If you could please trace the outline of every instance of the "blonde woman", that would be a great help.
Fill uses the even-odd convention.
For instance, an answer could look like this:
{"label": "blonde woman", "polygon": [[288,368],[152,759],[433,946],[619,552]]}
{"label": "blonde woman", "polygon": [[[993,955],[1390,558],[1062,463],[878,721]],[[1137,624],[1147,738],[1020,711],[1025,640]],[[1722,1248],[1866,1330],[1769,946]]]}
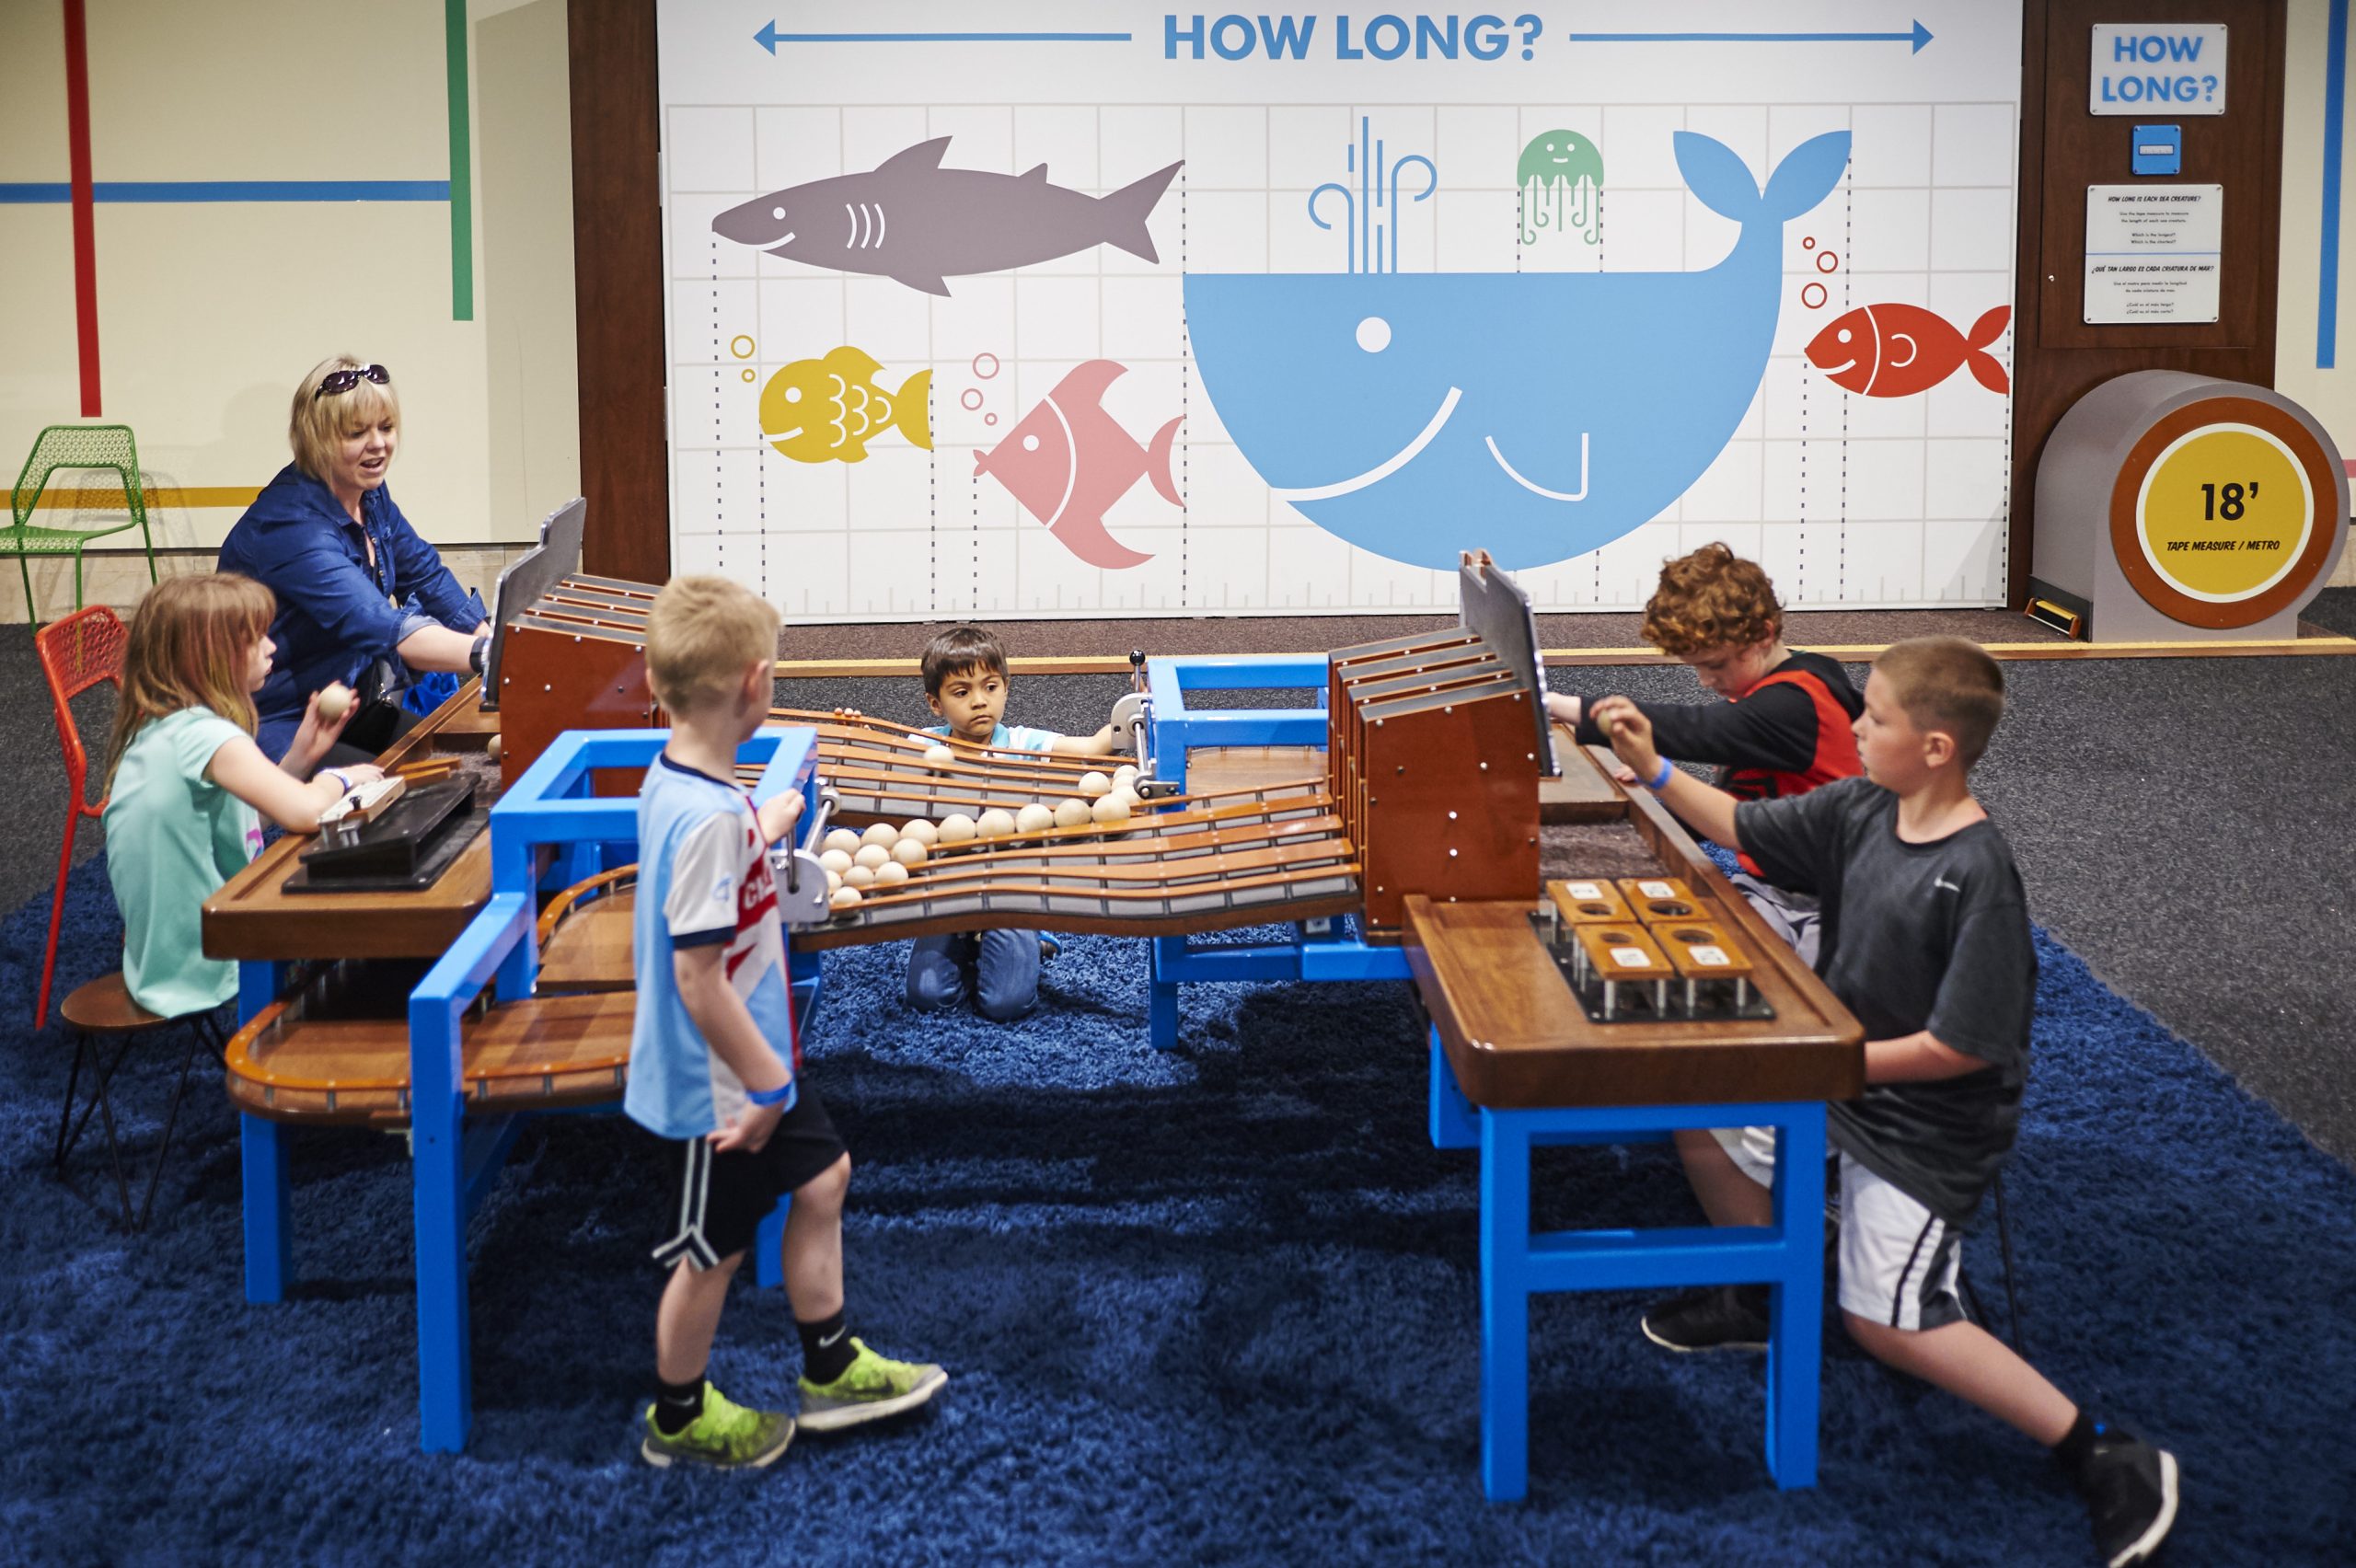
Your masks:
{"label": "blonde woman", "polygon": [[201,951],[201,905],[261,847],[260,813],[291,832],[315,829],[319,813],[353,785],[381,776],[374,767],[318,767],[350,716],[321,721],[316,694],[307,700],[283,762],[268,759],[255,742],[254,694],[271,675],[274,646],[268,632],[277,607],[267,587],[229,574],[199,574],[164,580],[141,603],[128,628],[121,694],[105,769],[110,797],[104,816],[110,877],[125,926],[124,977],[133,997],[153,1013],[170,1018],[218,1005],[236,995],[236,965]]}
{"label": "blonde woman", "polygon": [[337,681],[354,686],[364,707],[328,761],[357,761],[376,754],[412,721],[398,706],[411,672],[479,673],[491,633],[479,598],[466,591],[396,506],[385,479],[398,445],[400,404],[389,374],[383,365],[340,355],[315,365],[294,391],[289,432],[294,460],[271,481],[229,533],[219,557],[219,570],[248,576],[274,592],[279,610],[270,632],[281,653],[280,666],[258,694],[259,744],[272,759],[285,756],[313,694]]}

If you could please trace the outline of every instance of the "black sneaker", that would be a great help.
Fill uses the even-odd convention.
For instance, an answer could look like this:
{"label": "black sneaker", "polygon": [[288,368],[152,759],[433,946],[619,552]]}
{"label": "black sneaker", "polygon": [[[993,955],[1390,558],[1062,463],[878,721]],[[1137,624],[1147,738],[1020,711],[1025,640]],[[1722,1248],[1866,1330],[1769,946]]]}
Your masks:
{"label": "black sneaker", "polygon": [[1763,1285],[1708,1286],[1671,1297],[1646,1313],[1641,1324],[1644,1334],[1657,1345],[1681,1353],[1718,1350],[1765,1352],[1769,1345],[1768,1287]]}
{"label": "black sneaker", "polygon": [[2149,1561],[2171,1529],[2178,1509],[2178,1466],[2175,1456],[2117,1428],[2102,1428],[2076,1480],[2089,1509],[2094,1533],[2108,1568],[2124,1568]]}

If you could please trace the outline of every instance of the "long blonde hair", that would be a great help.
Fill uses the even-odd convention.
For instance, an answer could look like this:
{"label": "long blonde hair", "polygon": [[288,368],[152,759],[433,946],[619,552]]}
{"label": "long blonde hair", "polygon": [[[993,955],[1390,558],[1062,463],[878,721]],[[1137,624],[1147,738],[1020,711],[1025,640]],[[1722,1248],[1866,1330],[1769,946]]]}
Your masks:
{"label": "long blonde hair", "polygon": [[246,682],[251,650],[267,632],[275,614],[275,596],[266,585],[235,573],[202,573],[167,578],[150,590],[134,613],[127,631],[121,699],[104,774],[110,790],[121,758],[143,726],[188,708],[202,705],[253,734],[259,721]]}

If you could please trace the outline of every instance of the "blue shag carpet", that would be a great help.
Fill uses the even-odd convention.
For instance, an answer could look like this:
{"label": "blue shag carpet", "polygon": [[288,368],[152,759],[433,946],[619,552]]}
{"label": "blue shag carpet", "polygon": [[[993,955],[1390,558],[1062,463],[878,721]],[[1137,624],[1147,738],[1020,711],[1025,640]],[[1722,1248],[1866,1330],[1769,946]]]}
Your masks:
{"label": "blue shag carpet", "polygon": [[[798,1441],[780,1467],[752,1477],[653,1471],[636,1460],[633,1418],[647,1389],[667,1163],[618,1117],[560,1117],[532,1128],[472,1228],[476,1433],[463,1458],[418,1452],[405,1147],[398,1136],[313,1130],[295,1140],[299,1287],[281,1307],[243,1303],[236,1121],[209,1078],[191,1100],[148,1236],[115,1234],[47,1170],[70,1047],[56,1028],[27,1035],[47,905],[36,900],[0,924],[0,1165],[9,1179],[0,1215],[0,1560],[48,1562],[364,1562],[2082,1563],[2094,1561],[2082,1506],[2033,1446],[1953,1400],[1893,1377],[1829,1333],[1819,1487],[1784,1494],[1764,1475],[1760,1363],[1669,1357],[1640,1339],[1629,1295],[1547,1297],[1533,1310],[1532,1491],[1522,1506],[1486,1505],[1477,1484],[1475,1159],[1425,1141],[1425,1050],[1406,986],[1201,987],[1185,992],[1183,1049],[1160,1056],[1145,1046],[1143,945],[1078,938],[1047,971],[1041,1012],[1017,1027],[909,1015],[899,1001],[904,945],[833,954],[808,1065],[855,1153],[847,1245],[854,1330],[890,1353],[941,1360],[954,1378],[935,1408],[869,1435]],[[2347,1563],[2356,1534],[2347,1435],[2356,1382],[2356,1177],[2043,940],[2038,1066],[2011,1185],[2032,1345],[2058,1383],[2177,1447],[2188,1478],[2174,1563]],[[1540,1225],[1696,1222],[1668,1148],[1546,1150],[1537,1183]],[[799,1359],[787,1303],[745,1277],[722,1324],[714,1377],[742,1401],[789,1400]],[[109,967],[120,939],[98,862],[75,873],[59,989]],[[164,1051],[149,1048],[118,1087],[130,1136],[153,1137],[169,1086]],[[1969,1263],[2001,1321],[2001,1270],[1985,1238]]]}

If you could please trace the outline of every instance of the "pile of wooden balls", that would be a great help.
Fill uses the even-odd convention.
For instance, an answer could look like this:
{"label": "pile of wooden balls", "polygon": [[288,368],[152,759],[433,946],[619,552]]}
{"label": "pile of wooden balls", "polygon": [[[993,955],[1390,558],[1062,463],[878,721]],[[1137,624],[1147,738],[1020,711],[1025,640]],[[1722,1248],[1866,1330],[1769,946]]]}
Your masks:
{"label": "pile of wooden balls", "polygon": [[881,823],[859,832],[838,827],[826,834],[819,859],[827,874],[830,906],[838,911],[857,907],[870,888],[889,888],[907,882],[912,869],[925,861],[937,846],[1004,838],[1091,825],[1108,831],[1123,831],[1140,800],[1136,790],[1138,769],[1126,764],[1111,775],[1090,770],[1079,781],[1080,795],[1051,806],[1035,801],[1015,812],[992,807],[977,818],[957,812],[937,824],[926,819],[913,819],[898,828]]}

